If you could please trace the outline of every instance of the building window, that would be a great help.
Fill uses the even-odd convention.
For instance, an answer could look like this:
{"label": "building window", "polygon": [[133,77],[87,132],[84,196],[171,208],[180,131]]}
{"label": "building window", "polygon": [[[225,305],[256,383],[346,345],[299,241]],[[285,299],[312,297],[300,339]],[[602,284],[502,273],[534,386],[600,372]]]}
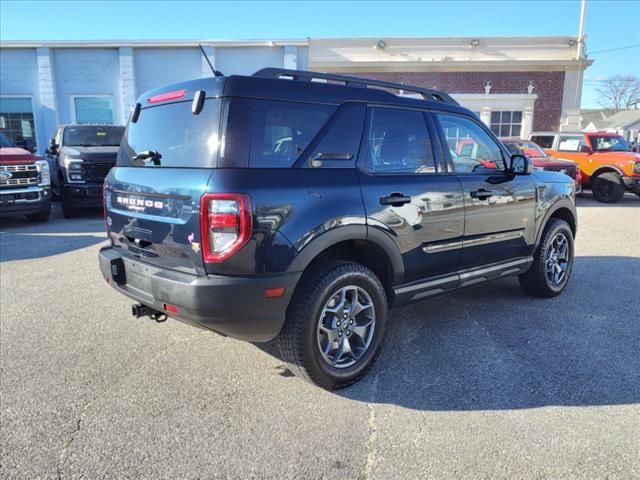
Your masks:
{"label": "building window", "polygon": [[491,129],[498,137],[520,137],[522,126],[522,111],[493,111],[491,114]]}
{"label": "building window", "polygon": [[37,145],[35,131],[35,126],[32,102],[30,97],[0,97],[0,131],[12,139],[15,144],[26,149],[33,151],[37,150]]}
{"label": "building window", "polygon": [[74,122],[78,124],[113,124],[113,104],[111,96],[73,96],[72,101],[74,116]]}

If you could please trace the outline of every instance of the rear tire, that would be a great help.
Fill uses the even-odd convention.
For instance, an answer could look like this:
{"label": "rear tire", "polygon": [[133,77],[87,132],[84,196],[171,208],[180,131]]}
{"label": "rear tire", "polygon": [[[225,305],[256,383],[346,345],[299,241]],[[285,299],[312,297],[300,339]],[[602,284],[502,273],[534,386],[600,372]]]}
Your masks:
{"label": "rear tire", "polygon": [[29,222],[35,223],[39,223],[46,222],[50,217],[51,209],[50,205],[47,210],[40,212],[29,214],[26,215],[26,217]]}
{"label": "rear tire", "polygon": [[625,190],[625,186],[620,175],[614,172],[606,172],[596,177],[596,178],[592,183],[592,192],[595,200],[602,203],[615,203],[621,200],[624,195]]}
{"label": "rear tire", "polygon": [[542,298],[550,298],[559,295],[564,289],[572,273],[574,254],[574,244],[572,231],[568,223],[560,218],[552,218],[546,226],[541,240],[534,254],[534,260],[530,269],[526,273],[519,275],[519,281],[523,290],[530,295]]}
{"label": "rear tire", "polygon": [[77,217],[77,209],[73,207],[71,199],[71,195],[65,190],[63,188],[62,193],[62,206],[63,216],[68,219]]}
{"label": "rear tire", "polygon": [[330,261],[305,273],[298,286],[287,310],[285,323],[277,340],[281,356],[295,374],[323,388],[331,390],[343,388],[359,380],[372,365],[382,344],[387,318],[387,297],[382,284],[372,271],[360,264],[346,262]]}

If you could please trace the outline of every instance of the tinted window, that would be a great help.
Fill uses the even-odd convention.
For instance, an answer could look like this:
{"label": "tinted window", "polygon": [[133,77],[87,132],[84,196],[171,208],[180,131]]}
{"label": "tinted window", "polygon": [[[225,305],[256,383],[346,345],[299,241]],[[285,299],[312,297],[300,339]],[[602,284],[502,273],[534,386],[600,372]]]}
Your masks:
{"label": "tinted window", "polygon": [[0,148],[5,148],[14,147],[14,145],[12,141],[7,137],[4,134],[0,133]]}
{"label": "tinted window", "polygon": [[623,137],[617,136],[595,136],[591,135],[589,138],[592,146],[594,150],[599,151],[632,151],[629,145]]}
{"label": "tinted window", "polygon": [[220,166],[246,166],[247,156],[249,166],[256,168],[283,168],[290,167],[297,160],[330,117],[337,110],[335,106],[302,103],[249,99],[231,99],[225,107],[224,146]]}
{"label": "tinted window", "polygon": [[500,147],[479,124],[465,117],[451,115],[439,114],[437,116],[446,139],[452,164],[453,171],[467,173],[471,172],[478,173],[485,173],[492,170],[504,171],[504,163]]}
{"label": "tinted window", "polygon": [[124,127],[109,127],[87,126],[81,126],[77,127],[65,127],[63,135],[63,146],[119,146],[124,132]]}
{"label": "tinted window", "polygon": [[354,166],[361,138],[365,108],[363,104],[345,104],[333,115],[321,133],[318,140],[309,155],[309,166],[331,168],[349,168]]}
{"label": "tinted window", "polygon": [[554,136],[550,135],[533,135],[530,139],[541,147],[546,149],[550,149],[554,146],[553,145]]}
{"label": "tinted window", "polygon": [[523,154],[526,156],[536,158],[540,157],[544,158],[548,156],[540,146],[535,143],[531,141],[506,141],[502,143],[504,144],[507,148],[511,154]]}
{"label": "tinted window", "polygon": [[364,154],[363,170],[379,173],[435,173],[435,168],[433,151],[423,112],[398,109],[384,108],[372,108],[370,112],[366,140],[366,150]]}
{"label": "tinted window", "polygon": [[153,162],[134,159],[136,154],[147,151],[154,151],[160,154],[160,165],[164,167],[215,167],[218,151],[219,137],[220,100],[206,100],[200,115],[194,115],[191,110],[191,102],[180,102],[143,108],[136,123],[129,123],[122,142],[118,157],[117,166],[153,166]]}

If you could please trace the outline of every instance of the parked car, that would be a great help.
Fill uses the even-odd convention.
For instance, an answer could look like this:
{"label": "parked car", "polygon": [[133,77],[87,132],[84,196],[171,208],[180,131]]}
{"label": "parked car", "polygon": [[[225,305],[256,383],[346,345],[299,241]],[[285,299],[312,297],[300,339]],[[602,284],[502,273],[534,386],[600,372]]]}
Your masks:
{"label": "parked car", "polygon": [[75,216],[80,208],[100,207],[102,203],[102,186],[107,173],[115,164],[121,138],[124,132],[124,127],[107,125],[66,125],[58,128],[52,138],[46,151],[46,158],[49,163],[52,176],[52,187],[54,196],[62,201],[62,208],[65,218],[71,218]]}
{"label": "parked car", "polygon": [[553,157],[549,155],[538,145],[535,142],[512,138],[501,138],[502,143],[507,147],[511,154],[523,154],[532,160],[534,165],[534,169],[560,172],[569,176],[575,180],[576,193],[580,193],[582,188],[582,178],[580,170],[574,161]]}
{"label": "parked car", "polygon": [[613,133],[583,132],[572,133],[568,132],[542,132],[531,134],[530,139],[539,145],[551,156],[564,158],[575,161],[579,166],[582,176],[583,186],[591,188],[594,199],[600,202],[609,203],[616,203],[624,196],[625,190],[632,192],[640,196],[640,154],[632,152],[630,146],[622,136]]}
{"label": "parked car", "polygon": [[[529,158],[511,154],[476,116],[445,93],[417,87],[336,75],[266,68],[251,76],[214,77],[171,85],[143,94],[138,100],[124,136],[116,164],[105,180],[105,223],[110,244],[99,251],[100,273],[111,286],[134,301],[133,316],[163,320],[170,317],[246,341],[263,342],[276,338],[283,358],[296,373],[326,388],[341,388],[358,380],[372,364],[384,337],[388,309],[506,276],[517,275],[525,292],[543,298],[561,294],[572,272],[577,222],[573,179],[555,172],[535,171]],[[453,155],[447,146],[462,138],[471,138],[481,147]],[[397,95],[387,89],[416,91],[423,99]]]}
{"label": "parked car", "polygon": [[25,215],[30,222],[43,222],[49,220],[51,205],[50,178],[48,164],[42,158],[22,148],[17,147],[6,135],[0,132],[0,215]]}

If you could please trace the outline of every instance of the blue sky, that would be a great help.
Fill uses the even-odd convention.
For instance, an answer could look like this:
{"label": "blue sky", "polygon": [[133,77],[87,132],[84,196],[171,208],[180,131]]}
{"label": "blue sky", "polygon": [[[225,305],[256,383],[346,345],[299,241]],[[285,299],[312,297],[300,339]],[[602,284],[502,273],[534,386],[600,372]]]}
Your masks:
{"label": "blue sky", "polygon": [[[580,5],[579,0],[537,1],[429,1],[425,2],[379,1],[324,2],[310,1],[213,2],[197,1],[25,1],[1,0],[0,5],[0,40],[11,40],[229,39],[381,36],[488,36],[533,35],[577,35]],[[587,48],[595,62],[587,71],[582,107],[597,107],[595,89],[606,76],[617,74],[640,74],[640,47],[601,53],[596,52],[640,44],[640,0],[588,0],[586,22]]]}

